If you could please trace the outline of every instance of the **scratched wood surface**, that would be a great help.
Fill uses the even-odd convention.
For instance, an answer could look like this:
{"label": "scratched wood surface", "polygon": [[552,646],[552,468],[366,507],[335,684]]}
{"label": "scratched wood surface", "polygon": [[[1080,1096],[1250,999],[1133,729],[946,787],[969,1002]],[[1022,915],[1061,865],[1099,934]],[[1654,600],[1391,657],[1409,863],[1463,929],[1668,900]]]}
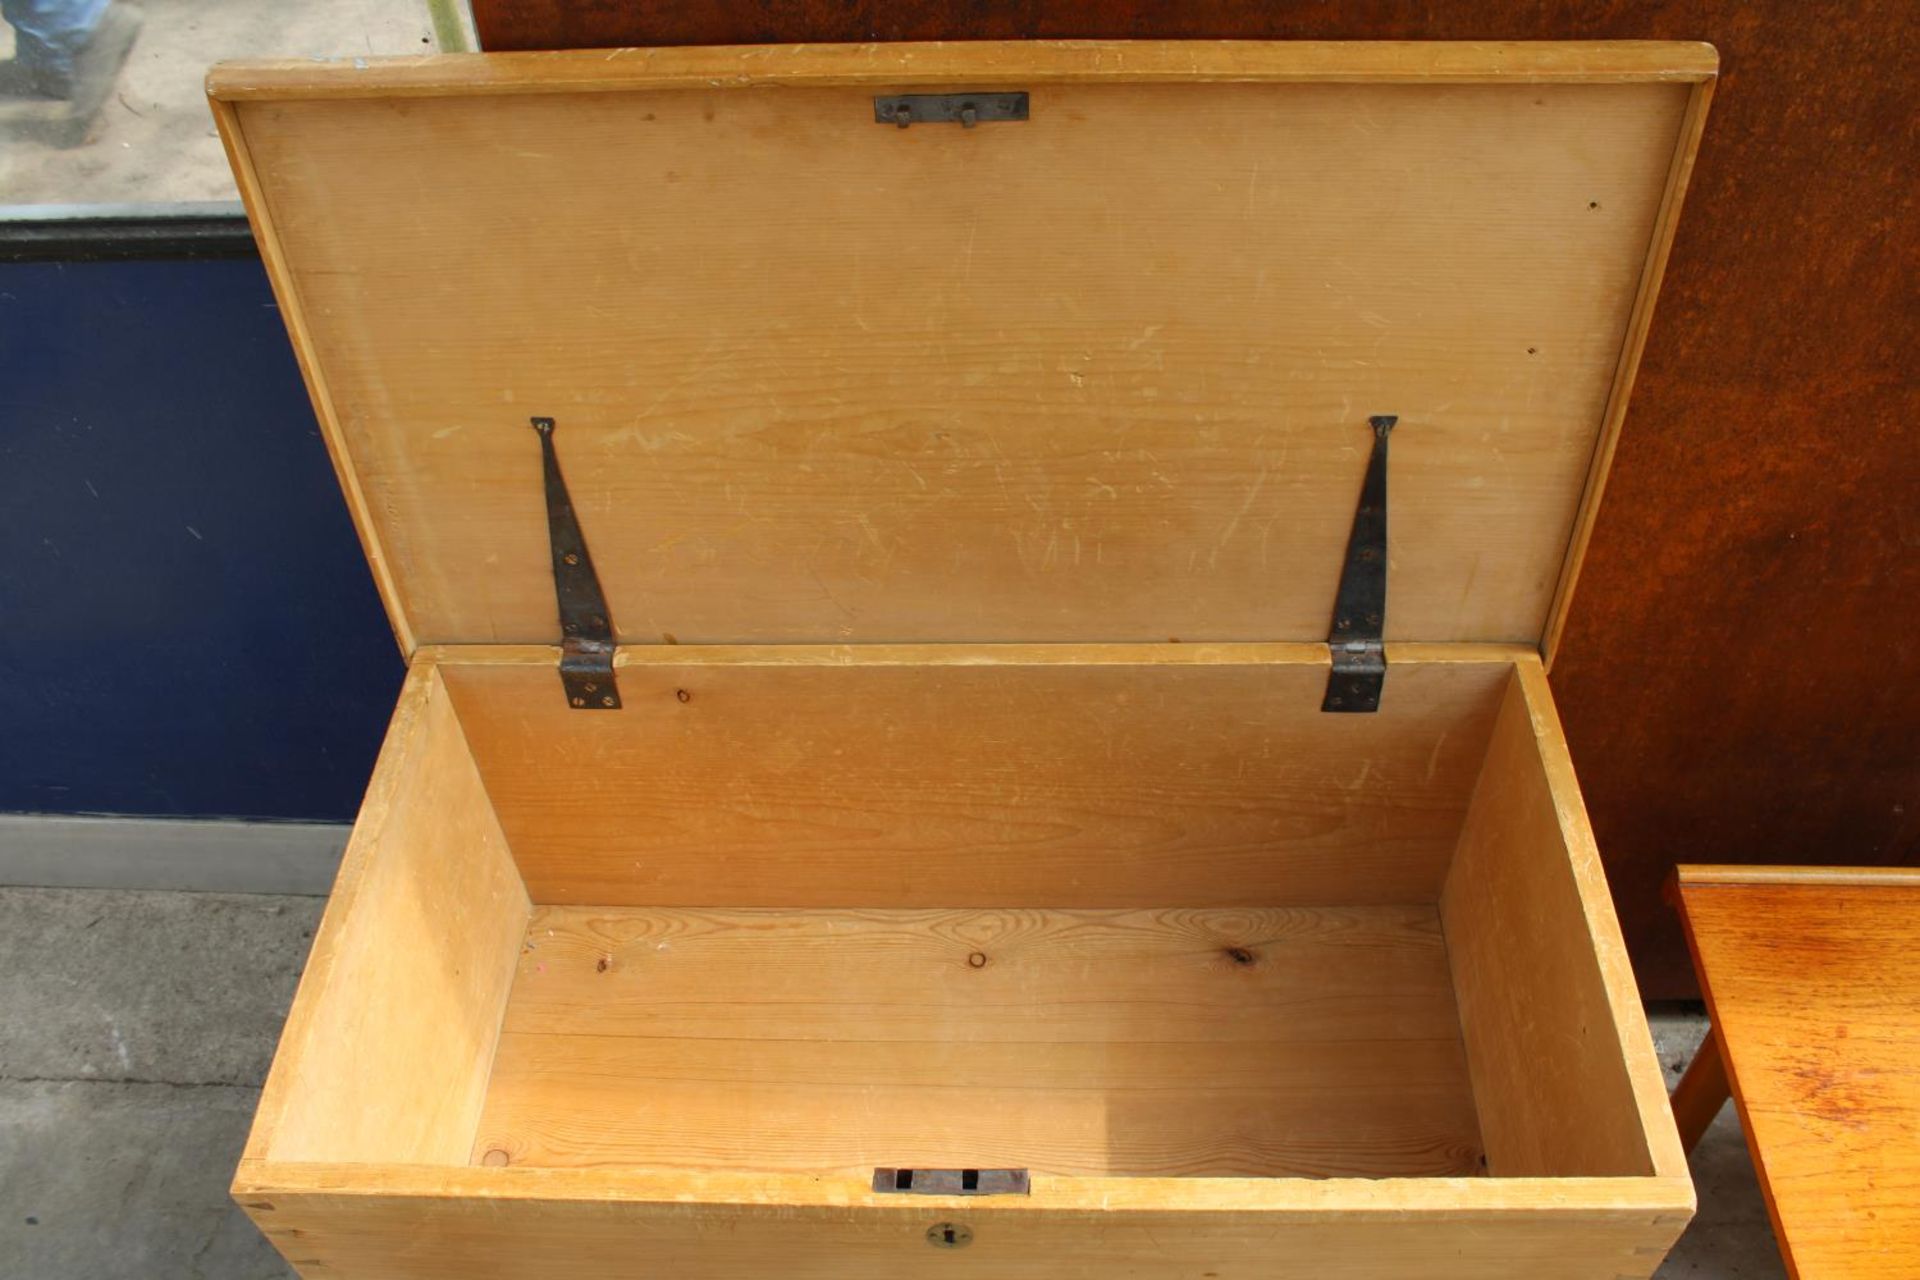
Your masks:
{"label": "scratched wood surface", "polygon": [[1798,1280],[1904,1280],[1920,1274],[1920,872],[1838,874],[1813,868],[1804,877],[1771,869],[1680,867],[1678,882],[1683,915],[1736,1100],[1782,1249]]}
{"label": "scratched wood surface", "polygon": [[541,907],[531,920],[473,1153],[476,1163],[788,1171],[867,1175],[876,1167],[1019,1167],[1052,1174],[1158,1176],[1448,1176],[1480,1172],[1477,1131],[1437,910],[1430,906],[1266,910],[1040,911],[730,911]]}
{"label": "scratched wood surface", "polygon": [[[1369,440],[1368,415],[1401,414],[1394,441],[1389,637],[1432,641],[1542,641],[1637,347],[1644,287],[1667,239],[1670,192],[1713,61],[1696,46],[1528,46],[1354,51],[1345,83],[1258,82],[1339,73],[1340,45],[1142,48],[981,47],[526,55],[527,62],[237,68],[215,74],[221,117],[402,642],[544,642],[556,632],[534,413],[558,418],[557,447],[624,642],[1306,639],[1323,638]],[[870,98],[892,83],[938,79],[943,57],[977,75],[1004,56],[1035,97],[1031,121],[973,129],[877,127]]]}

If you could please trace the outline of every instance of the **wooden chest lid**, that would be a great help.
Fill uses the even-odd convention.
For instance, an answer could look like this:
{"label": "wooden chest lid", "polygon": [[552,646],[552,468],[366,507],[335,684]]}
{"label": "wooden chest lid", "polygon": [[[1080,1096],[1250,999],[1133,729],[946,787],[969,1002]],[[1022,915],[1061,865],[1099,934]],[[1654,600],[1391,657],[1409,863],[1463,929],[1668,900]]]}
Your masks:
{"label": "wooden chest lid", "polygon": [[[647,50],[222,66],[209,90],[333,454],[401,644],[554,642],[558,629],[535,414],[557,420],[554,442],[622,643],[1324,639],[1370,444],[1369,415],[1392,413],[1388,640],[1553,643],[1629,390],[1716,64],[1710,47],[1680,44],[980,44]],[[875,95],[938,90],[1028,92],[1026,121],[898,126],[876,121]]]}

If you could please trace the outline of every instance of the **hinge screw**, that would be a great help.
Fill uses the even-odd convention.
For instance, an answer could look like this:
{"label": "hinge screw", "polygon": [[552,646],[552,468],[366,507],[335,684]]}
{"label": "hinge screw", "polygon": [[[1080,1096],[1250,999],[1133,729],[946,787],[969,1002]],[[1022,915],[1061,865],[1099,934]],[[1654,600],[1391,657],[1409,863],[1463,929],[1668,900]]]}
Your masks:
{"label": "hinge screw", "polygon": [[570,699],[571,705],[577,708],[582,708],[586,706],[586,699],[583,697],[575,696]]}

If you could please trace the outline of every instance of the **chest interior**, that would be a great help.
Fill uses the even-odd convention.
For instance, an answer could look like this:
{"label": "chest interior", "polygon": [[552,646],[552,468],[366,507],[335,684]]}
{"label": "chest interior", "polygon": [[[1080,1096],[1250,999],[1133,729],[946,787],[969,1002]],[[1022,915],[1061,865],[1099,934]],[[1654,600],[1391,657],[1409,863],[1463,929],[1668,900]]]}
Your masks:
{"label": "chest interior", "polygon": [[1595,1050],[1612,1021],[1570,858],[1591,858],[1559,823],[1571,783],[1536,658],[1497,650],[1396,654],[1389,700],[1371,717],[1322,713],[1325,658],[1296,646],[1164,646],[1061,653],[1053,647],[665,650],[622,665],[623,713],[579,714],[557,696],[550,656],[417,666],[355,845],[368,870],[339,891],[364,933],[315,958],[328,988],[311,1033],[298,1084],[270,1136],[275,1160],[423,1159],[496,1166],[718,1169],[866,1176],[876,1169],[999,1170],[1082,1176],[1384,1177],[1644,1174],[1649,1158],[1620,1054]]}

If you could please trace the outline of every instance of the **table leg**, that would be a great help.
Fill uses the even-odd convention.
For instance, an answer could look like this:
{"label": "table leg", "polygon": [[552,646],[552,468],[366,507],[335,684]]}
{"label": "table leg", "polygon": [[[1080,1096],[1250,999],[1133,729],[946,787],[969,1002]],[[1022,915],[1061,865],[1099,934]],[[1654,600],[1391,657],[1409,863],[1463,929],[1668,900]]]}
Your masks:
{"label": "table leg", "polygon": [[1671,1104],[1684,1150],[1691,1152],[1730,1097],[1729,1083],[1716,1029],[1710,1028],[1704,1042],[1672,1094]]}

